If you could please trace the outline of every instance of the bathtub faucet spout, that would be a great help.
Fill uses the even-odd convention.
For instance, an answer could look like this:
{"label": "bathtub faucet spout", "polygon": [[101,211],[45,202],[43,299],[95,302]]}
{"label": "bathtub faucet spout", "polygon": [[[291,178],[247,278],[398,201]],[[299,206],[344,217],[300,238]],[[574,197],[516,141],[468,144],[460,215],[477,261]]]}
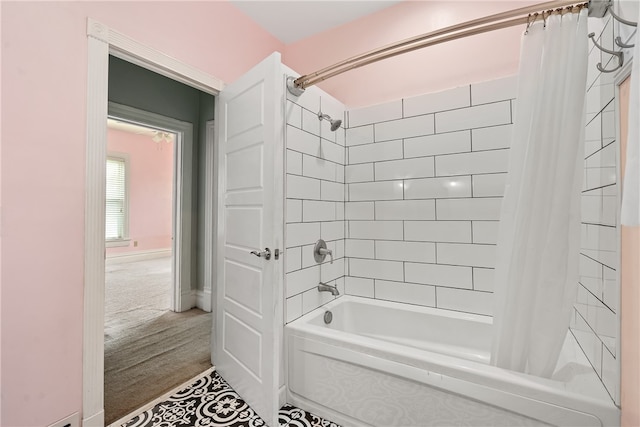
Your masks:
{"label": "bathtub faucet spout", "polygon": [[335,296],[339,295],[339,292],[336,286],[327,284],[319,281],[319,285],[318,284],[317,288],[319,292],[331,292],[332,295]]}

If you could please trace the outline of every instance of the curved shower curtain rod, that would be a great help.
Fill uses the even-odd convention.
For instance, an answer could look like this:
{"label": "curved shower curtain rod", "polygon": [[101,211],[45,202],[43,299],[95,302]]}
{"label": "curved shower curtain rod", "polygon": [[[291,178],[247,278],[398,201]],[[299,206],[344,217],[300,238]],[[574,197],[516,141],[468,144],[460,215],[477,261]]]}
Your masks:
{"label": "curved shower curtain rod", "polygon": [[287,89],[296,96],[301,95],[306,88],[347,71],[367,65],[384,59],[445,42],[508,27],[530,23],[532,14],[542,11],[539,15],[560,11],[568,7],[589,7],[589,16],[603,17],[609,5],[609,0],[591,0],[587,3],[574,0],[558,0],[538,4],[496,14],[457,24],[407,39],[355,56],[314,72],[297,78],[291,77],[287,78]]}

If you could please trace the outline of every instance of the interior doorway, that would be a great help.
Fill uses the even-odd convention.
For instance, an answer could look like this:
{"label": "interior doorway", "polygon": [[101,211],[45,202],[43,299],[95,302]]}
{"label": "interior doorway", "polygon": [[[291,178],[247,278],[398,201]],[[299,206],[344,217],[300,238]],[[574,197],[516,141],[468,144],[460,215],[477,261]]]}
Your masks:
{"label": "interior doorway", "polygon": [[[211,284],[207,287],[200,272],[206,242],[198,242],[200,225],[205,214],[198,206],[202,203],[198,187],[206,188],[197,155],[199,144],[213,143],[213,129],[208,119],[213,117],[213,97],[117,58],[110,58],[106,178],[105,271],[104,399],[105,421],[107,425],[123,418],[172,389],[211,367]],[[110,165],[115,179],[122,170],[124,192],[114,199],[109,190]],[[149,93],[162,94],[161,99],[150,100]]]}
{"label": "interior doorway", "polygon": [[178,319],[166,316],[180,310],[175,297],[177,283],[173,274],[174,255],[173,245],[175,200],[174,196],[176,152],[179,148],[177,133],[111,116],[107,121],[105,249],[105,310],[104,333],[105,385],[105,420],[107,425],[130,412],[132,408],[156,397],[152,393],[147,396],[148,388],[137,385],[154,382],[154,371],[161,369],[165,337],[156,340],[152,336],[165,335],[167,328]]}
{"label": "interior doorway", "polygon": [[[107,193],[105,233],[105,251],[107,261],[132,261],[166,257],[171,259],[171,276],[170,307],[172,311],[183,312],[198,305],[193,289],[194,275],[194,216],[192,212],[195,196],[193,175],[194,139],[193,124],[130,106],[109,102],[107,150]],[[117,165],[119,160],[124,170],[129,169],[131,179],[124,180],[129,189],[123,204],[124,218],[123,225],[119,225],[113,218],[109,203],[109,164]],[[118,238],[117,233],[124,234],[125,238]]]}
{"label": "interior doorway", "polygon": [[[214,216],[217,209],[215,146],[211,135],[214,98],[223,87],[222,81],[211,75],[139,42],[89,17],[87,28],[88,59],[87,82],[87,128],[85,194],[84,314],[83,319],[83,397],[82,424],[89,426],[105,426],[104,395],[104,340],[105,212],[105,169],[107,141],[106,123],[110,93],[113,88],[110,82],[115,70],[112,61],[114,57],[139,66],[147,71],[154,71],[157,75],[182,84],[198,91],[198,104],[210,105],[210,115],[203,115],[197,128],[198,135],[205,135],[199,148],[198,165],[208,165],[196,168],[203,177],[197,190],[205,195],[196,201],[203,201],[202,210],[210,215],[197,215],[197,225],[203,224],[201,228],[193,230],[202,237],[203,250],[198,249],[198,258],[202,253],[202,261],[191,270],[204,270],[196,275],[196,299],[201,296],[204,304],[212,305],[212,298],[207,298],[206,289],[215,289],[215,278],[213,272],[213,260],[215,256],[215,244],[204,244],[212,241],[216,234]],[[146,111],[150,111],[167,97],[166,91],[159,91],[137,99],[145,102],[147,106],[137,106]],[[122,88],[123,98],[134,98],[144,80],[133,79],[125,73],[122,80],[130,86]],[[170,106],[182,111],[182,104],[173,102]],[[204,284],[205,290],[199,295],[200,281]],[[191,206],[192,212],[200,211],[200,206]],[[121,100],[120,104],[131,105]]]}
{"label": "interior doorway", "polygon": [[[108,337],[109,319],[118,313],[119,317],[141,313],[135,308],[145,308],[152,313],[159,310],[181,311],[176,296],[181,294],[174,289],[178,283],[173,276],[173,246],[174,226],[173,222],[175,177],[175,162],[178,133],[127,121],[117,117],[110,117],[107,121],[107,133],[105,247],[106,266],[105,293],[106,308],[105,315],[106,333]],[[127,323],[120,319],[118,327],[123,326]]]}

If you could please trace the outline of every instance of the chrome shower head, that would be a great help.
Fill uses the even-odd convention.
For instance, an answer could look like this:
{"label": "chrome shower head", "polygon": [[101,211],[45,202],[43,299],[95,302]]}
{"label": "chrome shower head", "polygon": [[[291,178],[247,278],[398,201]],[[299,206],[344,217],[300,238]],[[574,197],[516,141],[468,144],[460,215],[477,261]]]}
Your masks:
{"label": "chrome shower head", "polygon": [[334,120],[328,115],[321,112],[319,112],[318,115],[319,120],[326,120],[330,122],[330,130],[332,131],[336,131],[340,126],[342,122],[342,120],[338,119]]}

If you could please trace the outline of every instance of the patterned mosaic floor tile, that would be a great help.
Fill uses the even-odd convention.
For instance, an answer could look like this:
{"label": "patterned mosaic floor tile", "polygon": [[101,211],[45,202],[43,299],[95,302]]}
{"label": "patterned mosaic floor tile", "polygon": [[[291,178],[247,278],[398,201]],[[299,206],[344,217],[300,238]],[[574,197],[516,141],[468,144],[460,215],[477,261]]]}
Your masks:
{"label": "patterned mosaic floor tile", "polygon": [[316,415],[286,403],[279,411],[279,425],[289,427],[342,427],[335,423],[319,417]]}
{"label": "patterned mosaic floor tile", "polygon": [[[212,373],[199,379],[191,385],[173,395],[165,401],[160,403],[125,423],[122,427],[184,427],[188,426],[199,427],[261,427],[267,425],[240,396],[235,392],[217,372]],[[296,427],[341,427],[336,424],[294,406],[286,404],[279,411],[279,426]]]}

